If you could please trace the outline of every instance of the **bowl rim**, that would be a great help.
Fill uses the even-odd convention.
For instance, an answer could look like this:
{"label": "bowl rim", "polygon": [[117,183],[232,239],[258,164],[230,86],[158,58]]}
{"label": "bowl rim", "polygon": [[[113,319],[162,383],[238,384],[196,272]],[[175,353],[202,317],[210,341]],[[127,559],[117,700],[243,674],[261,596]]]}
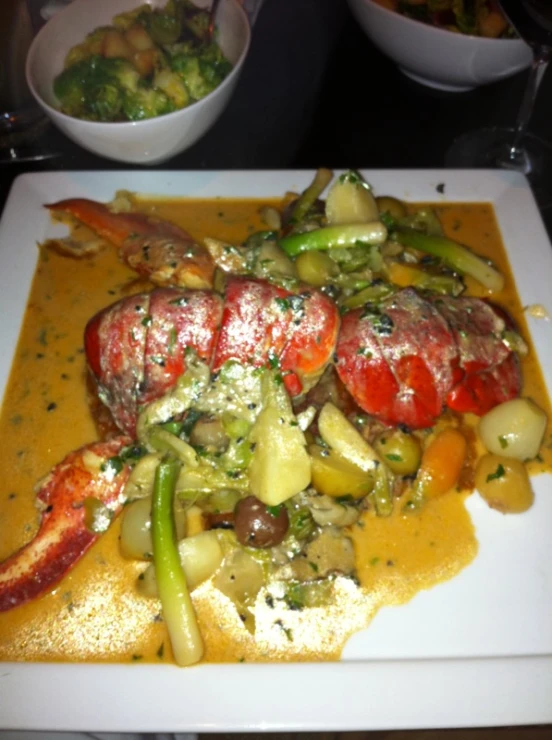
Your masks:
{"label": "bowl rim", "polygon": [[145,119],[134,121],[93,121],[69,115],[47,103],[35,87],[31,72],[31,68],[42,36],[48,27],[52,28],[52,24],[60,23],[65,13],[70,10],[73,4],[68,6],[57,13],[42,27],[33,40],[27,54],[25,66],[25,75],[27,84],[36,101],[53,116],[77,125],[86,125],[99,130],[112,126],[120,128],[124,126],[133,128],[139,125],[145,127],[146,124],[153,125],[160,120],[167,121],[192,109],[199,110],[202,106],[207,104],[212,97],[230,84],[233,79],[239,72],[247,56],[250,47],[252,34],[249,18],[243,6],[239,0],[226,0],[232,3],[240,16],[244,25],[246,37],[244,46],[238,58],[231,71],[217,87],[203,98],[175,111]]}
{"label": "bowl rim", "polygon": [[457,33],[448,29],[435,26],[401,14],[382,5],[375,0],[348,0],[351,2],[358,2],[359,4],[370,5],[389,17],[399,18],[407,25],[414,25],[419,28],[422,27],[428,30],[428,32],[437,34],[444,33],[452,36],[458,39],[464,39],[478,43],[486,44],[490,44],[498,42],[502,44],[517,45],[527,45],[520,37],[500,39],[501,38],[492,38],[463,33],[464,32]]}

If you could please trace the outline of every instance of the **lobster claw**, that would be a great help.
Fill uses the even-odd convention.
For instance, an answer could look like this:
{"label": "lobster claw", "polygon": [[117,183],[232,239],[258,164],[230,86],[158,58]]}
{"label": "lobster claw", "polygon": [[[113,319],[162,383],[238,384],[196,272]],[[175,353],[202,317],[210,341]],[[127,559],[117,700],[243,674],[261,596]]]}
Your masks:
{"label": "lobster claw", "polygon": [[176,225],[165,221],[158,221],[140,213],[112,213],[105,204],[86,199],[69,199],[46,205],[50,210],[69,214],[90,228],[101,237],[109,241],[119,249],[121,258],[129,267],[158,285],[172,285],[197,289],[212,288],[215,266],[207,249],[194,241],[188,233]]}
{"label": "lobster claw", "polygon": [[106,515],[115,516],[123,506],[124,489],[130,471],[129,464],[109,464],[110,459],[115,458],[132,442],[128,437],[121,436],[107,442],[94,443],[71,453],[51,471],[38,490],[37,501],[42,513],[39,529],[34,539],[0,564],[0,611],[5,611],[21,605],[39,596],[57,584],[100,536],[87,527],[86,504],[88,498],[100,503]]}

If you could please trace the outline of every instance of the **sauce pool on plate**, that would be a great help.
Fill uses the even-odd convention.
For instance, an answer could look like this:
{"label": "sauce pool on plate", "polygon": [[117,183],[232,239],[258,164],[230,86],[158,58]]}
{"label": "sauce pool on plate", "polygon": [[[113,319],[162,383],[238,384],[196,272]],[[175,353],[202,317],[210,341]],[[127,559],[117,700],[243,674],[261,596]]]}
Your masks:
{"label": "sauce pool on plate", "polygon": [[[38,516],[34,500],[34,485],[70,451],[98,438],[91,412],[82,339],[84,326],[90,317],[103,307],[141,289],[134,273],[119,262],[115,249],[108,247],[84,260],[72,260],[42,247],[0,419],[2,486],[0,497],[0,561],[29,541],[37,530]],[[255,638],[245,629],[233,604],[207,581],[192,595],[206,646],[205,661],[337,660],[348,637],[367,626],[379,607],[407,602],[418,592],[453,577],[476,558],[477,544],[474,529],[464,504],[469,492],[453,491],[428,503],[420,512],[380,518],[367,511],[351,529],[357,564],[358,587],[351,579],[338,577],[334,584],[335,597],[330,606],[312,607],[296,612],[273,605],[261,593],[257,601]],[[0,615],[0,661],[52,661],[171,662],[171,648],[158,601],[138,594],[135,583],[145,564],[121,558],[118,543],[120,524],[118,520],[53,591],[35,601]],[[251,233],[263,228],[258,210],[268,202],[217,199],[207,200],[139,200],[141,210],[185,227],[198,241],[207,236],[239,244]],[[447,234],[492,259],[506,277],[505,287],[496,300],[512,314],[527,339],[524,317],[490,203],[434,205]],[[523,362],[524,392],[550,415],[547,394],[532,350]],[[548,431],[541,457],[530,465],[531,473],[550,468],[552,460]],[[86,239],[91,235],[84,227],[76,227],[74,238]],[[469,292],[478,295],[477,285],[467,280]]]}

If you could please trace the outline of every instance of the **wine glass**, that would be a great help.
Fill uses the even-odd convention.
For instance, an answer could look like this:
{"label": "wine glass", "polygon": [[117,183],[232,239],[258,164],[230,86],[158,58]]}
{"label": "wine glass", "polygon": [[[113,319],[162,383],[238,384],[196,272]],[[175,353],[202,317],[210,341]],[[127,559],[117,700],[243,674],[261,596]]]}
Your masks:
{"label": "wine glass", "polygon": [[545,189],[544,175],[552,173],[552,146],[543,140],[531,134],[527,130],[538,91],[552,54],[552,0],[500,0],[499,4],[510,22],[520,36],[531,48],[533,55],[531,67],[522,100],[514,126],[509,128],[501,127],[487,128],[467,133],[455,140],[445,156],[446,167],[494,167],[516,170],[527,175],[541,204],[551,195]]}
{"label": "wine glass", "polygon": [[1,0],[0,19],[0,164],[42,160],[57,155],[46,140],[49,127],[48,120],[33,100],[25,80],[25,58],[34,34],[28,6],[25,0]]}

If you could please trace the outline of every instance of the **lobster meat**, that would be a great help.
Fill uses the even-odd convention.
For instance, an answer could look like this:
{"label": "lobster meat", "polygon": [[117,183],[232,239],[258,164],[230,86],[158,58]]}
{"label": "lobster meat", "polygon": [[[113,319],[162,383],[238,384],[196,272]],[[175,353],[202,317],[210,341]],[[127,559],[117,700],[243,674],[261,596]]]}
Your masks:
{"label": "lobster meat", "polygon": [[129,435],[134,433],[139,409],[171,389],[185,369],[186,349],[191,347],[216,373],[229,359],[261,366],[271,360],[279,363],[289,393],[296,397],[318,379],[329,363],[335,359],[337,373],[360,408],[387,424],[420,428],[431,427],[445,406],[453,410],[481,414],[501,402],[518,396],[522,385],[518,359],[501,337],[506,323],[490,304],[476,298],[424,298],[411,288],[399,291],[376,307],[366,307],[349,312],[341,319],[336,305],[323,293],[308,287],[296,294],[260,280],[237,277],[229,279],[224,300],[215,293],[164,288],[121,300],[91,319],[85,331],[86,355],[103,400],[107,403],[118,426]]}

